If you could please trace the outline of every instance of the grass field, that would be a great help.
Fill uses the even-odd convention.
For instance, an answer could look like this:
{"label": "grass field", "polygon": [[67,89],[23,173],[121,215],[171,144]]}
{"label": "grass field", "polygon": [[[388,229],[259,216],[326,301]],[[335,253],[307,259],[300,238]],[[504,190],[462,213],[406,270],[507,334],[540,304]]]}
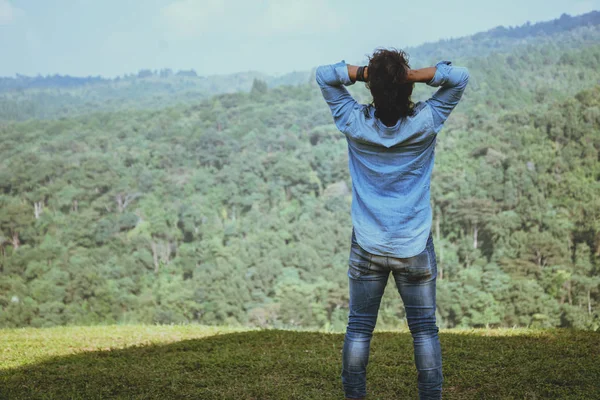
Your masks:
{"label": "grass field", "polygon": [[[305,399],[344,399],[340,378],[343,334],[301,331],[227,329],[194,325],[174,326],[115,326],[0,329],[0,399]],[[440,330],[444,370],[443,398],[451,399],[600,399],[600,333],[570,330],[479,329],[475,330]],[[411,337],[408,331],[388,332],[376,331],[373,339],[368,374],[369,399],[418,399]]]}

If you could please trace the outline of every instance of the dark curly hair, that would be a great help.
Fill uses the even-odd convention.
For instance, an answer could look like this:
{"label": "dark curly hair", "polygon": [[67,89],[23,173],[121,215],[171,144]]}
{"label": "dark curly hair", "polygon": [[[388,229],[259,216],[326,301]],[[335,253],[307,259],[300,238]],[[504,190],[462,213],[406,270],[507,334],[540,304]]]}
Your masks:
{"label": "dark curly hair", "polygon": [[407,72],[410,68],[408,60],[409,56],[405,51],[394,49],[377,48],[372,56],[368,56],[369,60],[368,69],[368,79],[366,86],[371,92],[373,99],[371,103],[375,108],[375,117],[377,118],[387,126],[394,126],[400,118],[412,115],[414,110],[414,104],[411,99],[414,83],[405,83]]}

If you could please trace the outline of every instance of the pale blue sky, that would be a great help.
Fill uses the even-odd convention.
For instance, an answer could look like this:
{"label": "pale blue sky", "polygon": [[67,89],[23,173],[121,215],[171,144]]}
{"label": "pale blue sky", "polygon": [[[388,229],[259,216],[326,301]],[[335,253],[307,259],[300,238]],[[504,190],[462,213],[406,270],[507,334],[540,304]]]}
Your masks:
{"label": "pale blue sky", "polygon": [[466,0],[462,1],[432,0],[426,1],[278,0],[0,0],[0,76],[47,74],[94,75],[113,76],[134,73],[143,68],[157,69],[168,67],[175,70],[194,68],[201,76],[253,70],[274,74],[310,69],[316,65],[344,60],[350,62],[360,60],[379,46],[407,47],[446,38],[465,36],[501,25],[513,26],[558,18],[563,12],[573,16],[600,9],[600,0]]}

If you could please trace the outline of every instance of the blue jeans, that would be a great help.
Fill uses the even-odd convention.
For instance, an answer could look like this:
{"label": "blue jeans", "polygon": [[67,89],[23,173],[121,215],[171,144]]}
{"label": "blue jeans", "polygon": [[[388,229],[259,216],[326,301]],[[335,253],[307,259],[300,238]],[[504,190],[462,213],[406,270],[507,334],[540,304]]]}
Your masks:
{"label": "blue jeans", "polygon": [[441,399],[443,380],[441,350],[436,322],[436,289],[437,267],[432,235],[430,234],[424,251],[414,257],[402,259],[371,254],[358,245],[353,228],[348,274],[349,280],[349,318],[344,341],[343,352],[342,384],[347,398],[360,398],[366,396],[366,368],[368,363],[371,339],[375,326],[382,297],[391,271],[404,305],[408,324],[413,339],[414,359],[417,372],[417,381],[420,399]]}

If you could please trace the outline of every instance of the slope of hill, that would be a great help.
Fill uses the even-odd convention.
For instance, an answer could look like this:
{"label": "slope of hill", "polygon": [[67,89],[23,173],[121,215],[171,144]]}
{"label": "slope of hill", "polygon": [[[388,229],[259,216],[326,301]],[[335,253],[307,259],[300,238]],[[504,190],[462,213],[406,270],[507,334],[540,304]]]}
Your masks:
{"label": "slope of hill", "polygon": [[517,27],[509,27],[499,26],[490,30],[463,37],[447,39],[431,43],[427,43],[407,49],[417,66],[428,66],[437,61],[442,53],[446,59],[461,60],[470,57],[480,57],[495,53],[510,53],[517,47],[531,45],[535,46],[543,44],[554,44],[562,50],[570,49],[598,43],[599,37],[600,11],[593,11],[588,13],[576,16],[565,14],[556,19],[533,24],[527,23]]}

